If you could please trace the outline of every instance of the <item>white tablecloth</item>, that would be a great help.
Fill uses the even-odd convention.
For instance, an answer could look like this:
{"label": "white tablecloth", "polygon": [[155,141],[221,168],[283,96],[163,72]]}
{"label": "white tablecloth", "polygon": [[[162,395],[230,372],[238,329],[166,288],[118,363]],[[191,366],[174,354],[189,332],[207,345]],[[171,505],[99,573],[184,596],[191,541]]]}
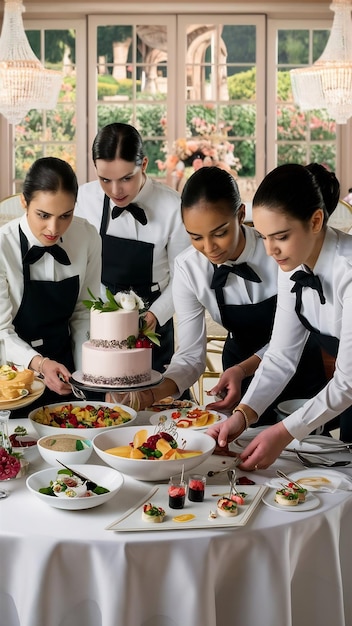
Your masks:
{"label": "white tablecloth", "polygon": [[[352,622],[352,558],[352,492],[320,494],[321,506],[315,510],[299,513],[273,510],[261,503],[245,527],[228,530],[221,529],[123,533],[104,530],[131,504],[134,482],[127,478],[121,491],[109,502],[95,509],[74,512],[59,510],[47,506],[29,493],[24,478],[6,482],[10,497],[0,501],[0,626],[319,626],[350,626]],[[259,483],[276,474],[274,467],[252,476]],[[296,463],[279,461],[276,467],[293,471],[300,468]],[[34,472],[47,465],[38,463],[30,469]],[[99,462],[93,456],[91,463]]]}

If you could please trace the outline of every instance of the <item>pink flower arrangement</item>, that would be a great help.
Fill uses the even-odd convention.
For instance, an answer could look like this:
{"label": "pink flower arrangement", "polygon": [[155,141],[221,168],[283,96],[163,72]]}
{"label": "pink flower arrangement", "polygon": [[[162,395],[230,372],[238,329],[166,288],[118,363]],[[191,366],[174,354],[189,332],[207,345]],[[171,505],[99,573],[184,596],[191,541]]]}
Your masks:
{"label": "pink flower arrangement", "polygon": [[201,167],[214,165],[227,170],[236,175],[242,166],[239,159],[234,156],[234,145],[228,141],[227,134],[227,129],[223,123],[217,128],[214,124],[206,122],[200,118],[192,118],[192,126],[199,135],[186,138],[178,138],[173,144],[171,153],[167,155],[165,161],[156,161],[160,171],[165,171],[174,176],[179,180],[183,177],[185,168],[191,166],[195,171]]}
{"label": "pink flower arrangement", "polygon": [[0,447],[0,480],[7,480],[16,477],[19,472],[21,468],[21,464],[19,459],[15,456],[6,451],[3,447]]}

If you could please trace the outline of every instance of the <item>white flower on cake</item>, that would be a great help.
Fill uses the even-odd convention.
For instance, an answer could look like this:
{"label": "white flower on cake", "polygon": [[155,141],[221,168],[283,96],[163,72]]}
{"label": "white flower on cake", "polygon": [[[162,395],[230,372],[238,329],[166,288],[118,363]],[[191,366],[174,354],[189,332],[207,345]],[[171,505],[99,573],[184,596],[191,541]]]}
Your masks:
{"label": "white flower on cake", "polygon": [[132,290],[129,292],[119,292],[115,294],[114,298],[117,304],[121,306],[125,310],[129,310],[129,311],[137,309],[141,311],[145,310],[145,305],[142,299]]}
{"label": "white flower on cake", "polygon": [[141,297],[132,290],[124,292],[117,292],[114,296],[107,287],[106,290],[106,302],[101,297],[96,298],[88,288],[88,292],[93,300],[83,300],[83,304],[93,312],[97,311],[101,313],[110,313],[120,311],[132,312],[134,311],[138,312],[138,332],[134,335],[126,337],[127,343],[129,348],[137,347],[135,342],[145,341],[146,338],[153,343],[160,346],[159,335],[148,328],[145,319],[145,315],[147,311],[147,306]]}

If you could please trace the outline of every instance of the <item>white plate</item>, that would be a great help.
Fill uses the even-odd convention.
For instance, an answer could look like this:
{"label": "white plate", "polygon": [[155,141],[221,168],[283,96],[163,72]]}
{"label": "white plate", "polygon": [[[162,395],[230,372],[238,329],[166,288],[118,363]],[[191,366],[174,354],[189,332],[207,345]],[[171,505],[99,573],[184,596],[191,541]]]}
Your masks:
{"label": "white plate", "polygon": [[285,450],[293,450],[291,451],[298,450],[299,452],[303,452],[316,451],[321,450],[321,446],[318,445],[314,443],[309,443],[307,440],[303,441],[299,441],[295,439],[286,446]]}
{"label": "white plate", "polygon": [[293,414],[292,413],[297,410],[307,402],[307,399],[294,399],[286,401],[285,401],[279,404],[278,404],[277,408],[279,412],[287,415]]}
{"label": "white plate", "polygon": [[81,389],[94,391],[99,390],[114,391],[118,392],[122,391],[135,390],[141,390],[150,388],[160,383],[163,379],[162,374],[152,369],[151,374],[151,380],[142,384],[137,384],[126,386],[102,385],[95,384],[90,382],[85,382],[83,379],[83,375],[81,371],[76,371],[72,374],[71,378],[74,385]]}
{"label": "white plate", "polygon": [[[166,418],[166,424],[171,423],[176,423],[182,419],[187,419],[187,415],[195,409],[181,409],[180,412],[177,408],[164,411],[159,411],[158,413],[151,415],[149,420],[152,425],[158,425],[159,420],[162,416]],[[227,416],[212,410],[208,412],[210,412],[218,418],[213,424],[225,421],[227,418]],[[195,430],[204,430],[208,429],[210,425],[206,425],[204,426],[190,426],[189,429]],[[173,418],[173,414],[178,413],[179,411],[182,415],[178,418]],[[207,410],[203,407],[198,406],[194,408],[199,408],[202,410]],[[180,429],[181,430],[189,430],[187,429]]]}
{"label": "white plate", "polygon": [[92,508],[99,506],[114,497],[121,488],[123,484],[123,476],[117,471],[111,468],[105,466],[89,465],[72,465],[71,469],[87,476],[99,485],[108,489],[109,493],[83,498],[79,498],[65,499],[40,493],[39,489],[43,487],[48,487],[51,480],[55,480],[59,468],[52,467],[35,473],[28,477],[26,481],[27,489],[43,502],[55,508],[70,510],[80,510]]}
{"label": "white plate", "polygon": [[[215,519],[209,519],[210,510],[216,510],[218,495],[214,496],[214,491],[221,493],[228,493],[228,483],[225,485],[206,485],[204,502],[195,503],[190,502],[186,496],[185,504],[183,509],[171,509],[168,505],[168,485],[159,484],[157,492],[144,502],[150,501],[154,506],[160,506],[166,511],[165,521],[159,524],[147,523],[142,520],[142,515],[143,504],[140,504],[137,508],[133,507],[130,514],[124,515],[108,526],[107,530],[135,532],[143,531],[154,532],[165,530],[177,530],[214,528],[231,528],[244,526],[256,509],[266,488],[262,485],[244,486],[241,490],[247,493],[246,504],[238,507],[238,516],[226,518],[218,515]],[[196,516],[191,520],[181,522],[173,521],[173,518],[185,514],[190,514]]]}
{"label": "white plate", "polygon": [[305,501],[295,506],[288,506],[282,505],[276,502],[275,499],[276,490],[271,488],[268,492],[263,495],[262,500],[268,507],[288,512],[302,512],[310,510],[317,508],[320,504],[319,498],[311,493],[307,493]]}
{"label": "white plate", "polygon": [[24,407],[29,405],[39,398],[44,393],[45,389],[45,384],[41,380],[35,379],[31,385],[31,391],[28,395],[14,399],[6,400],[1,400],[0,405],[2,410],[8,407],[9,410],[20,408]]}
{"label": "white plate", "polygon": [[[311,468],[288,474],[290,478],[295,481],[299,481],[300,478],[319,477],[325,478],[330,482],[323,486],[333,490],[338,489],[349,477],[341,472],[329,469],[321,468]],[[304,487],[309,491],[309,485],[304,484]]]}

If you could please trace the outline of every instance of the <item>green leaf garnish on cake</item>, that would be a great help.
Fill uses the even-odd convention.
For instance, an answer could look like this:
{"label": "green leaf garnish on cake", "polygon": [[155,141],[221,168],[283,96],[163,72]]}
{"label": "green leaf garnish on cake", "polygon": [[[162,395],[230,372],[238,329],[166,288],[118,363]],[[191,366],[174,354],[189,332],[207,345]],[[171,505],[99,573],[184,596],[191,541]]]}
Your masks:
{"label": "green leaf garnish on cake", "polygon": [[[147,328],[145,317],[147,310],[145,302],[132,290],[128,292],[119,292],[114,295],[107,287],[106,290],[106,302],[101,297],[97,298],[88,287],[88,292],[92,300],[83,300],[83,304],[90,309],[108,313],[109,312],[120,310],[125,310],[129,311],[138,310],[139,314],[139,335],[137,338],[132,335],[127,338],[128,348],[130,349],[135,348],[139,339],[146,337],[151,342],[160,346],[159,335]],[[149,344],[142,347],[151,347]]]}

